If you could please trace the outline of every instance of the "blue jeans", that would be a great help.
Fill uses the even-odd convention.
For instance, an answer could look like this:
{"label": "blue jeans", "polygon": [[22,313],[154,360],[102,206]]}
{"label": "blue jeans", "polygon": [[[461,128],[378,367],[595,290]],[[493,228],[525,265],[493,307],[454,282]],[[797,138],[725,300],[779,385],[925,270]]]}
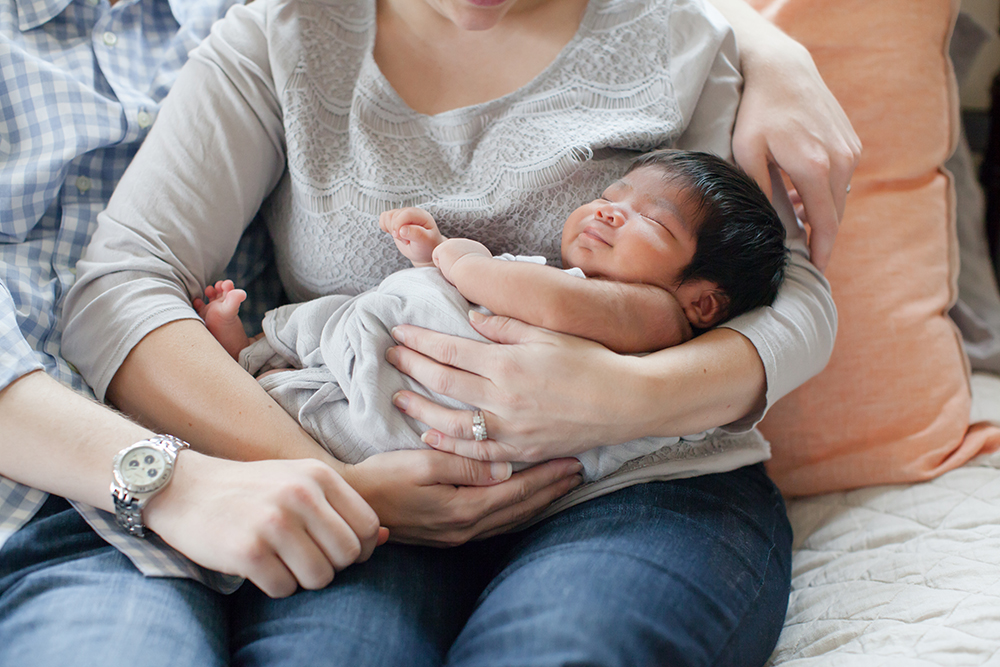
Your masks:
{"label": "blue jeans", "polygon": [[270,600],[249,583],[231,597],[231,634],[233,665],[467,666],[636,665],[758,665],[766,662],[783,624],[790,584],[791,531],[780,494],[759,465],[723,474],[634,486],[575,507],[523,531],[447,550],[391,544],[379,548],[368,562],[338,573],[332,585],[321,591],[302,591],[282,600]]}
{"label": "blue jeans", "polygon": [[125,556],[102,540],[65,500],[51,495],[36,516],[0,549],[0,665],[95,667],[116,664],[138,667],[170,666],[220,666],[228,664],[225,598],[194,581],[144,577]]}

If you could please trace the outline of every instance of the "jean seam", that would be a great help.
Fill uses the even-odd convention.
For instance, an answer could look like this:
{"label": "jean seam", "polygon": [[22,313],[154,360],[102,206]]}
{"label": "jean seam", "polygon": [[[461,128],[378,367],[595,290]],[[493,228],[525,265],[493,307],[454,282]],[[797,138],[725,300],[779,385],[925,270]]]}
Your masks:
{"label": "jean seam", "polygon": [[[711,664],[716,666],[719,656],[724,655],[738,635],[755,601],[759,598],[767,579],[767,573],[777,546],[776,535],[780,521],[776,519],[777,510],[781,505],[781,497],[779,492],[773,490],[772,494],[778,497],[772,506],[773,517],[770,535],[771,546],[768,552],[762,577],[754,592],[754,597],[741,615],[737,624],[727,640],[720,648]],[[786,601],[786,614],[787,612],[787,599]]]}

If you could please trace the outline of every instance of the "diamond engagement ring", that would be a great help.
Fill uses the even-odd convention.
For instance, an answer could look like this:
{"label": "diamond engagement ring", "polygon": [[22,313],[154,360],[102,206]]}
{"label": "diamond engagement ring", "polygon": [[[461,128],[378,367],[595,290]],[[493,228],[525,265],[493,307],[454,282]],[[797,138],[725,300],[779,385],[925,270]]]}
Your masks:
{"label": "diamond engagement ring", "polygon": [[472,421],[472,428],[474,439],[477,441],[483,441],[488,439],[484,415],[483,411],[478,409],[473,412]]}

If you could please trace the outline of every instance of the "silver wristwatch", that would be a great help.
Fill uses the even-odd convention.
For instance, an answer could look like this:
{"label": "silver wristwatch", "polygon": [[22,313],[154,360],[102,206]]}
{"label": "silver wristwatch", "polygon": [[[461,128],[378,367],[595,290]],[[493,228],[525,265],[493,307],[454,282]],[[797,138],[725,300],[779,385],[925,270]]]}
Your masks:
{"label": "silver wristwatch", "polygon": [[179,451],[189,447],[188,443],[170,435],[158,435],[129,446],[119,452],[113,462],[114,481],[110,488],[115,507],[117,523],[131,535],[144,538],[144,526],[142,518],[142,509],[151,498],[164,489],[170,480]]}

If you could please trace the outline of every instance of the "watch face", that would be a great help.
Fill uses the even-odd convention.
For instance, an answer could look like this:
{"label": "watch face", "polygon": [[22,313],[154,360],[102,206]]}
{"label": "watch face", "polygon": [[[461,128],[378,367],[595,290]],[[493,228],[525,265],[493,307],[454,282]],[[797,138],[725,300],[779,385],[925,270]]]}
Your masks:
{"label": "watch face", "polygon": [[120,474],[126,488],[133,493],[141,493],[155,490],[163,481],[169,465],[163,452],[153,447],[141,446],[130,450],[122,457],[119,467]]}

